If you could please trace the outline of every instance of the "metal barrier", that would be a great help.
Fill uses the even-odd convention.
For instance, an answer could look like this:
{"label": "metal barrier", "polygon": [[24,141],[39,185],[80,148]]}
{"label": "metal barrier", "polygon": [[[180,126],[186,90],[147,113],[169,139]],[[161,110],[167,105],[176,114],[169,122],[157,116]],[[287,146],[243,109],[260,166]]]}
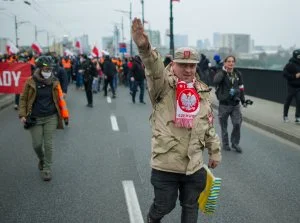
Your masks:
{"label": "metal barrier", "polygon": [[[242,73],[244,82],[246,95],[251,96],[284,104],[287,93],[287,82],[283,75],[283,71],[271,70],[260,69],[242,68],[236,68]],[[291,105],[295,106],[295,101],[293,100]]]}

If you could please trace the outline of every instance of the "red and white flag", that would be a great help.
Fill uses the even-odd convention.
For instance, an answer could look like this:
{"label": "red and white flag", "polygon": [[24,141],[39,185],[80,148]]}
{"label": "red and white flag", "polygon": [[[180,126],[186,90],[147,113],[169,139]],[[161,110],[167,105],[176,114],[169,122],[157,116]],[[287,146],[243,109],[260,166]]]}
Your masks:
{"label": "red and white flag", "polygon": [[99,57],[100,56],[99,51],[99,49],[95,46],[94,46],[91,53],[93,56],[94,57]]}
{"label": "red and white flag", "polygon": [[41,54],[43,52],[41,47],[40,46],[37,42],[33,42],[35,43],[32,43],[31,47],[37,54]]}
{"label": "red and white flag", "polygon": [[101,54],[104,55],[109,55],[109,52],[105,50],[101,50]]}
{"label": "red and white flag", "polygon": [[172,0],[172,2],[180,2],[180,0]]}
{"label": "red and white flag", "polygon": [[12,54],[16,54],[20,51],[19,50],[11,41],[8,41],[6,45],[6,48],[7,54],[11,55]]}
{"label": "red and white flag", "polygon": [[75,47],[78,49],[80,54],[82,54],[83,53],[81,44],[79,40],[78,39],[75,43]]}
{"label": "red and white flag", "polygon": [[64,54],[64,56],[74,56],[74,54],[71,50],[67,49],[65,49]]}

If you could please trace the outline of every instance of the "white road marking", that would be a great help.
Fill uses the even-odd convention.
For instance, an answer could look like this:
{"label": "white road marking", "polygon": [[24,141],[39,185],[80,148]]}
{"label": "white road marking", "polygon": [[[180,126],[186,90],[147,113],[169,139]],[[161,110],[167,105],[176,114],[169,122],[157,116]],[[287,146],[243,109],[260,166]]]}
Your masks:
{"label": "white road marking", "polygon": [[134,181],[122,181],[123,187],[125,194],[126,201],[129,215],[130,221],[130,223],[144,223],[143,217],[141,212],[138,200],[133,182]]}
{"label": "white road marking", "polygon": [[116,117],[115,115],[111,115],[110,117],[112,126],[112,130],[115,131],[119,131],[119,129]]}
{"label": "white road marking", "polygon": [[110,103],[112,102],[111,97],[107,96],[107,102]]}

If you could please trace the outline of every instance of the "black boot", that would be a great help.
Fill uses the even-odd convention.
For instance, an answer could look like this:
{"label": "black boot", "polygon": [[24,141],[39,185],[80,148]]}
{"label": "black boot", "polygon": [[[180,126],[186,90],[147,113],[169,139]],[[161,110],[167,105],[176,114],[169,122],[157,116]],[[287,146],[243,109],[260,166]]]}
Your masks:
{"label": "black boot", "polygon": [[242,153],[242,150],[240,146],[238,145],[234,145],[233,143],[232,148],[236,150],[237,151],[235,152]]}
{"label": "black boot", "polygon": [[156,220],[152,219],[148,214],[147,217],[147,222],[145,223],[161,223],[161,221],[160,220]]}

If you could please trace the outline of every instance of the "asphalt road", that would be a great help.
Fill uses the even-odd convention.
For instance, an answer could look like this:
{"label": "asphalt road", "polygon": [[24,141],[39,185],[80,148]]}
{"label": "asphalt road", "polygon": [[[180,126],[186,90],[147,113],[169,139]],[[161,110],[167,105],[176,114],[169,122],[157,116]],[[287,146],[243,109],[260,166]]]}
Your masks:
{"label": "asphalt road", "polygon": [[[17,117],[17,113],[10,107],[0,111],[0,223],[33,223],[37,222],[52,223],[80,223],[84,222],[93,223],[126,223],[130,221],[124,189],[122,182],[129,181],[133,183],[142,215],[144,220],[153,198],[153,191],[150,181],[150,139],[151,133],[148,119],[151,111],[151,106],[147,96],[146,105],[131,103],[128,90],[122,87],[118,88],[118,97],[109,103],[102,93],[94,95],[94,108],[85,107],[86,101],[84,92],[71,86],[67,101],[71,116],[70,126],[63,130],[56,131],[53,170],[53,179],[49,182],[42,182],[37,166],[38,161],[31,146],[30,134],[22,128]],[[300,147],[246,125],[244,125],[242,131],[242,140],[241,145],[245,151],[242,155],[232,151],[224,151],[222,164],[214,171],[215,175],[222,178],[222,188],[217,212],[211,216],[205,216],[199,213],[199,222],[234,223],[247,222],[295,223],[300,221],[300,202],[299,198],[300,190]],[[179,203],[172,213],[163,219],[163,223],[175,223],[180,222],[180,208]],[[116,117],[118,131],[112,130],[111,115]]]}

